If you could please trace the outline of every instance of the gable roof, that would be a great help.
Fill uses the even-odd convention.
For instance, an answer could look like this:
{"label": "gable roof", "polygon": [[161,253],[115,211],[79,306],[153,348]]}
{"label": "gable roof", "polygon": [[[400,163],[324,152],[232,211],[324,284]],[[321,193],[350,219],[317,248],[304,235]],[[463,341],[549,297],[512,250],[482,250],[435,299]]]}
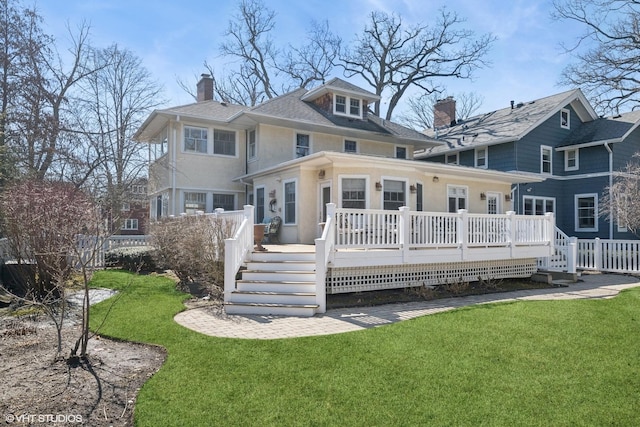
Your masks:
{"label": "gable roof", "polygon": [[574,89],[539,99],[514,105],[513,108],[509,107],[459,121],[456,125],[442,129],[435,130],[431,129],[424,133],[441,140],[445,141],[445,145],[426,150],[421,153],[415,153],[415,158],[424,158],[450,152],[458,151],[474,147],[498,144],[518,140],[522,138],[561,109],[570,104],[582,120],[586,122],[596,119],[597,115],[579,89]]}
{"label": "gable roof", "polygon": [[559,151],[581,147],[597,145],[608,143],[621,142],[634,130],[640,125],[640,111],[634,111],[611,117],[600,118],[591,122],[585,123],[580,127],[572,132],[567,138],[557,149]]}

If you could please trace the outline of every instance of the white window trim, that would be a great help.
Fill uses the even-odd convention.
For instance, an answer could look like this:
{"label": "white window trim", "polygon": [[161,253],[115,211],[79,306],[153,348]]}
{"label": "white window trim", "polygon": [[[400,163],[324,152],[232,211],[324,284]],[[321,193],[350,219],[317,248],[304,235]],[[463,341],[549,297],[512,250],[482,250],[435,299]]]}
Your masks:
{"label": "white window trim", "polygon": [[[231,129],[220,127],[214,127],[207,130],[211,133],[210,142],[211,147],[210,152],[212,156],[226,158],[239,158],[238,135],[238,131]],[[234,133],[234,149],[235,155],[218,154],[214,152],[214,148],[215,142],[214,134],[216,130],[226,131]]]}
{"label": "white window trim", "polygon": [[[565,167],[565,171],[574,171],[579,170],[579,149],[574,149],[564,150]],[[568,162],[569,158],[568,159],[569,152],[575,152],[575,166],[571,167],[568,166]]]}
{"label": "white window trim", "polygon": [[[449,154],[445,154],[445,164],[455,165],[459,165],[459,153],[457,152]],[[455,161],[454,162],[450,162],[449,159],[450,157],[454,157],[455,159]]]}
{"label": "white window trim", "polygon": [[339,174],[338,177],[338,200],[339,204],[338,207],[343,207],[343,200],[342,196],[343,192],[342,187],[342,183],[343,179],[365,179],[365,209],[370,209],[370,175],[365,175]]}
{"label": "white window trim", "polygon": [[[213,136],[209,127],[186,124],[182,126],[181,152],[186,154],[195,155],[199,155],[204,156],[209,155],[212,151],[212,146]],[[205,152],[194,150],[187,150],[185,145],[186,129],[188,128],[201,129],[205,129],[207,133],[207,148]]]}
{"label": "white window trim", "polygon": [[[138,218],[128,218],[122,221],[121,230],[126,231],[131,231],[138,230],[139,228],[139,222]],[[129,225],[129,222],[131,226],[127,226]],[[135,227],[132,225],[135,224]]]}
{"label": "white window trim", "polygon": [[[258,156],[258,130],[256,129],[252,129],[247,132],[246,136],[247,140],[247,158],[249,162],[253,162],[257,160]],[[250,148],[249,136],[251,132],[254,132],[255,138],[255,152],[253,156],[249,156],[250,152]]]}
{"label": "white window trim", "polygon": [[451,184],[447,184],[446,189],[445,208],[445,212],[449,212],[449,192],[451,188],[464,188],[465,190],[465,208],[468,212],[469,208],[469,187],[465,185]]}
{"label": "white window trim", "polygon": [[343,152],[348,153],[353,153],[355,152],[347,152],[345,148],[346,141],[351,141],[355,142],[356,146],[356,150],[355,153],[358,153],[360,152],[360,144],[358,140],[356,139],[344,138],[343,141]]}
{"label": "white window trim", "polygon": [[384,181],[386,180],[402,182],[404,183],[404,188],[405,206],[410,206],[410,199],[409,180],[406,178],[397,177],[393,176],[381,176],[380,181],[383,187],[380,193],[380,209],[384,209]]}
{"label": "white window trim", "polygon": [[[571,118],[570,110],[565,108],[562,108],[560,112],[560,124],[561,128],[566,129],[570,129],[570,116]],[[566,125],[564,124],[563,123],[562,117],[566,112],[567,120]]]}
{"label": "white window trim", "polygon": [[[598,193],[585,193],[581,194],[574,194],[574,228],[576,232],[599,232],[598,221],[599,216],[598,207]],[[594,198],[594,227],[590,228],[579,228],[578,202],[580,198]]]}
{"label": "white window trim", "polygon": [[[524,216],[525,212],[524,208],[525,204],[526,199],[527,200],[531,200],[535,212],[535,204],[536,200],[540,200],[544,202],[545,206],[547,201],[552,201],[553,203],[553,212],[555,216],[556,208],[556,198],[554,197],[536,196],[529,196],[525,195],[522,199],[522,208],[521,212]],[[544,212],[547,213],[549,212]]]}
{"label": "white window trim", "polygon": [[[553,175],[553,151],[552,147],[544,145],[540,145],[540,174],[545,175]],[[544,156],[543,154],[545,150],[549,150],[549,167],[550,171],[548,172],[544,172],[544,167],[543,169],[544,161]]]}
{"label": "white window trim", "polygon": [[[424,196],[424,192],[425,186],[423,182],[424,181],[416,181],[415,187],[416,186],[415,200],[414,207],[417,212],[418,208],[417,204],[418,200],[418,196],[420,193],[418,186],[422,186],[422,210],[420,211],[424,211],[425,207],[425,202],[426,200]],[[409,193],[411,194],[410,190]]]}
{"label": "white window trim", "polygon": [[497,203],[496,210],[497,210],[496,214],[502,214],[503,212],[502,199],[503,201],[503,193],[499,192],[492,192],[488,191],[487,193],[486,191],[486,201],[485,208],[488,215],[489,211],[489,201],[490,197],[495,197],[497,201]]}
{"label": "white window trim", "polygon": [[[229,195],[233,196],[233,206],[232,211],[237,210],[237,206],[238,198],[236,193],[225,191],[212,191],[211,194],[211,209],[209,209],[213,212],[214,210],[218,208],[219,207],[214,206],[214,196],[217,195]],[[209,200],[209,194],[207,194],[207,204]]]}
{"label": "white window trim", "polygon": [[[282,183],[282,226],[297,226],[299,221],[299,216],[300,212],[299,206],[300,202],[299,197],[299,184],[297,178],[291,178],[293,179],[283,180]],[[286,193],[285,189],[287,183],[294,183],[295,189],[295,197],[296,195],[295,204],[295,221],[291,223],[286,223]]]}
{"label": "white window trim", "polygon": [[[334,93],[332,99],[333,97],[333,114],[336,115],[356,118],[363,118],[363,108],[364,100],[361,98],[353,97],[339,93]],[[345,98],[345,113],[336,111],[336,104],[337,96],[341,96]],[[351,107],[351,99],[357,99],[360,101],[359,106],[359,115],[354,115],[350,113]]]}
{"label": "white window trim", "polygon": [[[409,155],[410,151],[408,146],[406,145],[396,144],[394,147],[394,158],[403,159],[410,159]],[[399,148],[404,148],[405,150],[405,156],[406,157],[402,158],[397,157],[397,149]]]}
{"label": "white window trim", "polygon": [[[295,132],[294,130],[293,141],[293,159],[299,158],[306,157],[312,154],[313,152],[313,135],[311,132],[301,131],[296,130]],[[309,152],[306,156],[298,157],[296,152],[297,146],[297,135],[300,134],[309,135]]]}
{"label": "white window trim", "polygon": [[[476,148],[474,151],[474,164],[476,168],[487,169],[488,167],[488,147],[479,147],[481,148]],[[479,151],[484,151],[484,165],[480,166],[478,164],[478,159],[479,159],[478,155]]]}

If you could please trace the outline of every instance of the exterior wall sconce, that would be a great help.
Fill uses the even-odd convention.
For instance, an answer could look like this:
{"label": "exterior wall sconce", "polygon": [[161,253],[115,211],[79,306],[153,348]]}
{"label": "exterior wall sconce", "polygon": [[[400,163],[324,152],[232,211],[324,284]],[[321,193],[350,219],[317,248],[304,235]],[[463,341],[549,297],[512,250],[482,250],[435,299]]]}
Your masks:
{"label": "exterior wall sconce", "polygon": [[382,184],[380,182],[376,182],[375,187],[377,191],[381,191],[382,189]]}
{"label": "exterior wall sconce", "polygon": [[505,196],[505,200],[506,202],[510,202],[511,200],[511,195],[507,194]]}
{"label": "exterior wall sconce", "polygon": [[480,199],[482,200],[486,200],[486,195],[483,191],[480,195]]}
{"label": "exterior wall sconce", "polygon": [[409,189],[411,193],[415,193],[417,190],[416,186],[414,185],[410,185]]}
{"label": "exterior wall sconce", "polygon": [[434,176],[432,179],[433,182],[435,183],[439,182],[439,178],[438,176]]}
{"label": "exterior wall sconce", "polygon": [[326,170],[322,169],[318,172],[318,178],[323,179],[325,176],[325,171]]}

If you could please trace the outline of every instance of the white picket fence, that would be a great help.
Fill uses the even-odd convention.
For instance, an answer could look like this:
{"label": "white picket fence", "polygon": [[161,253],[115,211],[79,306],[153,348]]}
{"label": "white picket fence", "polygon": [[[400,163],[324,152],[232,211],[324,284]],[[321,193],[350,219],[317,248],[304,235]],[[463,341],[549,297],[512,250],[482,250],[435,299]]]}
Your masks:
{"label": "white picket fence", "polygon": [[78,251],[80,259],[76,263],[78,266],[83,265],[88,268],[93,269],[105,268],[105,257],[106,253],[113,249],[127,247],[145,247],[150,245],[150,236],[146,235],[114,235],[107,238],[99,238],[95,236],[78,235],[77,239],[78,243]]}
{"label": "white picket fence", "polygon": [[579,269],[623,273],[640,273],[640,240],[623,240],[601,239],[597,238],[595,239],[578,239],[578,245],[577,266]]}

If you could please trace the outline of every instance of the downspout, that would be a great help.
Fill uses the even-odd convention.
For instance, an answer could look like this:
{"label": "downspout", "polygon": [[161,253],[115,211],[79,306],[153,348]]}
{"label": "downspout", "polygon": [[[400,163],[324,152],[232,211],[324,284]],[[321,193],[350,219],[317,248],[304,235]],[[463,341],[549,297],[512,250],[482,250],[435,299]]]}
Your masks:
{"label": "downspout", "polygon": [[[245,129],[245,170],[244,175],[248,174],[248,151],[249,147],[248,143],[249,143],[248,139],[249,131]],[[244,184],[245,188],[245,199],[244,204],[247,204],[248,200],[248,186],[245,182]],[[255,201],[254,199],[253,204],[255,207]]]}
{"label": "downspout", "polygon": [[[613,153],[609,142],[605,142],[604,145],[609,154],[609,187],[611,190],[613,183]],[[612,217],[609,222],[609,239],[613,239],[613,222]],[[612,212],[613,202],[610,196],[610,204],[609,211]]]}

